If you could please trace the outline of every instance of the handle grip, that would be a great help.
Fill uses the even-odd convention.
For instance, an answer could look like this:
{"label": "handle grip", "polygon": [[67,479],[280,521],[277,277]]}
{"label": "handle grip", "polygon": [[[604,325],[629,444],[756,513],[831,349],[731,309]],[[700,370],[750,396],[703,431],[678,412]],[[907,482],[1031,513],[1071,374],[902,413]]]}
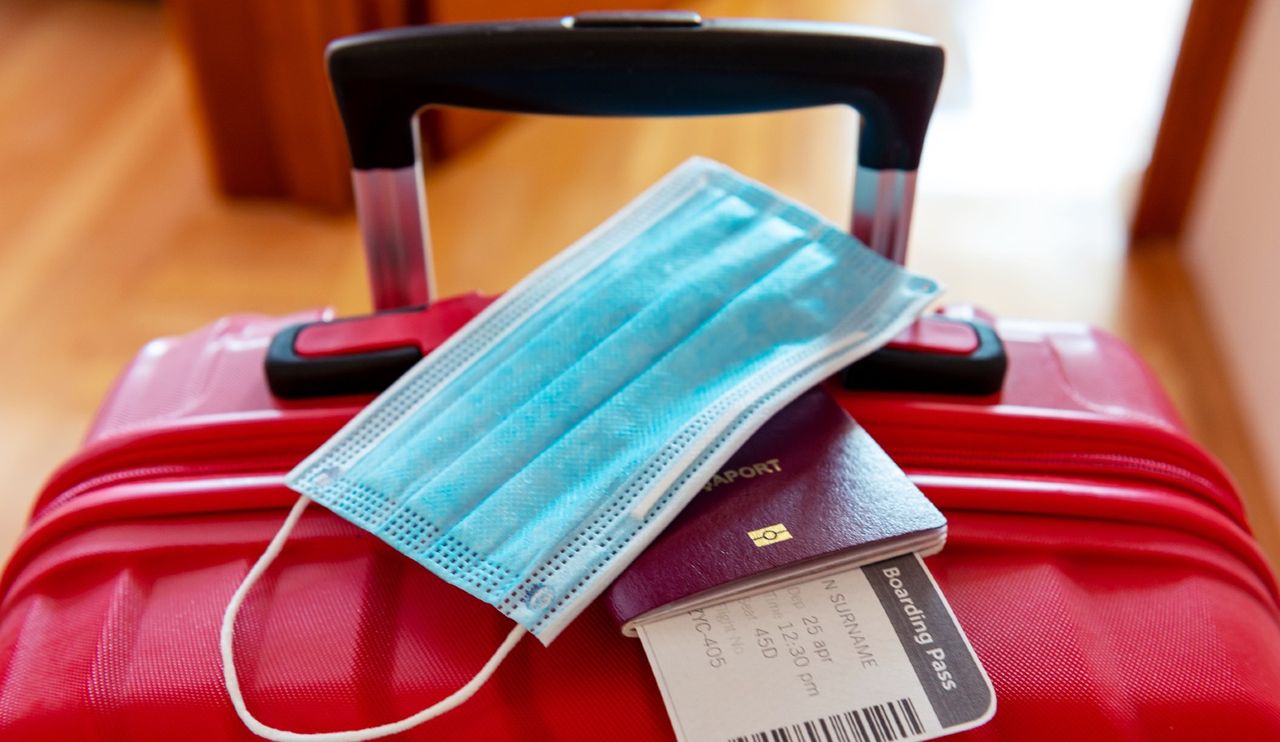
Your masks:
{"label": "handle grip", "polygon": [[588,13],[562,19],[418,27],[375,32],[337,40],[328,47],[327,64],[352,155],[357,210],[365,240],[376,309],[429,303],[431,292],[430,262],[417,149],[416,114],[426,106],[444,105],[517,112],[601,116],[683,116],[756,112],[845,103],[862,115],[852,230],[863,242],[895,262],[904,262],[915,174],[942,75],[945,54],[937,44],[922,36],[840,24],[748,19],[704,20],[693,12]]}
{"label": "handle grip", "polygon": [[741,113],[841,104],[852,106],[863,116],[858,163],[872,169],[916,170],[942,74],[944,51],[927,37],[838,24],[755,20],[702,20],[693,13],[599,14],[568,19],[418,27],[381,31],[337,40],[328,49],[327,64],[356,169],[397,169],[415,164],[415,142],[410,121],[424,106],[443,105],[517,112],[598,116],[680,116]]}

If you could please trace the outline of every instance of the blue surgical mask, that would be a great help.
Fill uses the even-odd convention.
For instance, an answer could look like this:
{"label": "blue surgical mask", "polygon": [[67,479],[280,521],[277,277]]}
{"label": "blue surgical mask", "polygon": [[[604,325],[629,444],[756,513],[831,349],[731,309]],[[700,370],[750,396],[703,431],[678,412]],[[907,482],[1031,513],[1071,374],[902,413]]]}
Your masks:
{"label": "blue surgical mask", "polygon": [[[709,160],[691,159],[614,217],[526,278],[423,360],[287,476],[287,484],[303,495],[296,514],[312,499],[382,540],[448,582],[489,603],[518,623],[503,652],[526,630],[547,644],[649,544],[741,444],[777,411],[815,384],[883,344],[918,315],[939,291],[937,284],[888,262],[836,227],[771,190]],[[224,654],[227,661],[234,610],[228,610]]]}

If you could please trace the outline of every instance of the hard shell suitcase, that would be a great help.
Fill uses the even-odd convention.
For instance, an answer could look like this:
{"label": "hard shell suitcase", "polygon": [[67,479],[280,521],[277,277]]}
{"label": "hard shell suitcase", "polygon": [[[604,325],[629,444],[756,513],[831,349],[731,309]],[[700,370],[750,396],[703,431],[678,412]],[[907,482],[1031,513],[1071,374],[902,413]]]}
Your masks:
{"label": "hard shell suitcase", "polygon": [[[1189,439],[1148,369],[1116,338],[1082,325],[996,319],[969,308],[952,306],[826,385],[949,517],[949,545],[928,561],[996,687],[998,713],[963,739],[1280,739],[1280,606],[1270,569],[1251,537],[1228,476]],[[232,316],[187,336],[151,342],[123,374],[75,457],[50,477],[0,586],[0,739],[250,739],[224,691],[216,637],[223,607],[297,496],[281,486],[282,475],[354,414],[376,390],[485,306],[486,298],[471,295],[365,318],[333,321],[324,310],[284,317]],[[911,179],[941,70],[940,50],[917,39],[825,26],[698,20],[685,14],[402,30],[338,44],[329,61],[352,141],[383,144],[355,149],[357,195],[380,310],[427,303],[422,226],[404,122],[423,103],[598,114],[692,114],[846,102],[866,113],[854,229],[867,243],[900,260],[909,213]],[[406,716],[451,692],[472,676],[510,628],[506,619],[320,507],[311,509],[240,615],[236,651],[247,702],[268,725],[308,732],[364,727]],[[548,648],[524,641],[473,699],[403,739],[668,739],[672,732],[642,650],[596,605]]]}

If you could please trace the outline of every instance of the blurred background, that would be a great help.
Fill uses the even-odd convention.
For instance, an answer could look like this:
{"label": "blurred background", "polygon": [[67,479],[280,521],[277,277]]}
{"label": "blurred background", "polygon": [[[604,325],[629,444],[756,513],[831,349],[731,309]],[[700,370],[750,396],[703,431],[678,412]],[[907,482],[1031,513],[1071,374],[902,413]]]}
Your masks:
{"label": "blurred background", "polygon": [[[892,26],[934,35],[947,47],[948,69],[921,169],[909,265],[944,281],[950,302],[972,302],[1004,315],[1088,321],[1118,332],[1153,365],[1198,440],[1224,460],[1239,482],[1260,539],[1275,561],[1280,552],[1280,356],[1271,319],[1280,303],[1270,283],[1279,275],[1280,105],[1272,77],[1280,67],[1280,3],[1269,0],[1042,0],[714,0],[680,4],[708,16],[790,17]],[[324,304],[351,315],[370,309],[358,231],[350,210],[349,162],[323,72],[322,48],[336,36],[392,25],[561,15],[587,9],[667,7],[663,2],[469,2],[450,0],[0,0],[0,470],[7,492],[0,502],[0,554],[9,553],[42,480],[77,446],[98,403],[136,351],[152,337],[184,333],[233,312],[283,313]],[[856,120],[849,110],[820,110],[694,120],[588,120],[432,111],[424,121],[431,228],[440,292],[501,291],[692,153],[715,157],[812,205],[838,222],[848,220]]]}

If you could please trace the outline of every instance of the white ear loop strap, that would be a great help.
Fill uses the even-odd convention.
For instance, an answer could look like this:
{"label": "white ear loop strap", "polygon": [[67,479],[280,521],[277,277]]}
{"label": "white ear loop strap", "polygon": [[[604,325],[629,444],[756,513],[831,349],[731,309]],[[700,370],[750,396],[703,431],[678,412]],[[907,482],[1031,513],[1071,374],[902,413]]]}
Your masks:
{"label": "white ear loop strap", "polygon": [[277,533],[234,593],[224,613],[220,633],[220,644],[225,684],[235,710],[247,728],[259,736],[279,742],[362,742],[406,731],[453,709],[470,699],[489,678],[526,632],[524,626],[516,625],[494,654],[470,681],[444,699],[404,719],[369,728],[346,731],[303,733],[277,729],[262,723],[251,714],[245,703],[234,663],[233,638],[236,618],[247,594],[280,553],[285,542],[311,500],[303,495],[293,507]]}

